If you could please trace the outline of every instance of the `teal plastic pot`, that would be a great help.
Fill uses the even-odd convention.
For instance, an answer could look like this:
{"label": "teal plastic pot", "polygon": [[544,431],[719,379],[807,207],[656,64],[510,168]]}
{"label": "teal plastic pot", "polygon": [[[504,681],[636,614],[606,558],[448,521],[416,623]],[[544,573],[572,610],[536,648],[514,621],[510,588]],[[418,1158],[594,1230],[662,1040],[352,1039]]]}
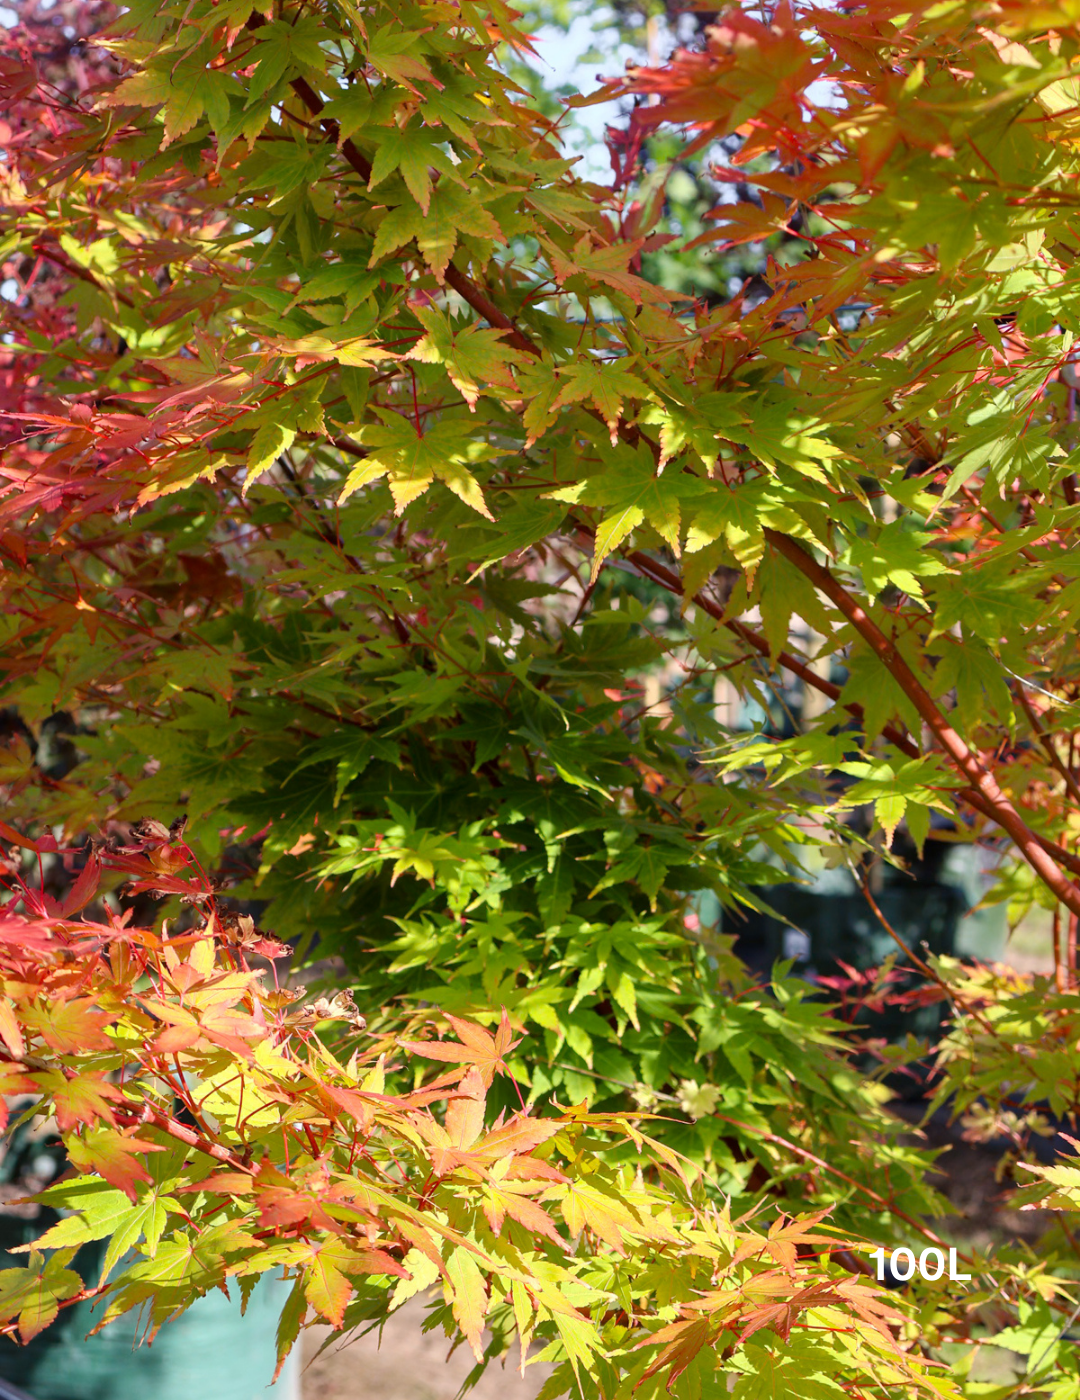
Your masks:
{"label": "teal plastic pot", "polygon": [[[89,1301],[63,1310],[53,1324],[24,1347],[9,1338],[0,1338],[0,1378],[20,1387],[36,1400],[299,1400],[299,1350],[294,1350],[273,1390],[267,1391],[276,1365],[275,1335],[279,1314],[291,1285],[267,1276],[256,1286],[242,1317],[238,1286],[229,1300],[217,1290],[192,1304],[181,1316],[163,1325],[152,1343],[139,1343],[139,1310],[124,1316],[91,1338],[87,1334],[100,1318],[103,1304],[95,1310]],[[0,1216],[0,1268],[25,1267],[27,1256],[5,1253],[14,1245],[36,1240],[56,1216],[44,1211],[35,1221]],[[106,1241],[82,1247],[71,1266],[89,1283],[98,1279]]]}

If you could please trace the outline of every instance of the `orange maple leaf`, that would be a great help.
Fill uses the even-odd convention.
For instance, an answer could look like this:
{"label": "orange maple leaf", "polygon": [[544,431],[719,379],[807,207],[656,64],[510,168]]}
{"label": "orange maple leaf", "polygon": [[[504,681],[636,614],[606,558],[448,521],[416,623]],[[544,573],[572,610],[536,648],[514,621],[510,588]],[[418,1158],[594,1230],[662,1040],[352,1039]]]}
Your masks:
{"label": "orange maple leaf", "polygon": [[[485,1088],[489,1088],[496,1073],[509,1074],[504,1057],[521,1042],[512,1038],[512,1031],[505,1007],[503,1007],[500,1024],[494,1036],[477,1024],[460,1019],[448,1013],[443,1013],[461,1042],[437,1041],[398,1041],[399,1046],[409,1053],[436,1060],[476,1067]],[[463,1067],[460,1078],[468,1072]]]}

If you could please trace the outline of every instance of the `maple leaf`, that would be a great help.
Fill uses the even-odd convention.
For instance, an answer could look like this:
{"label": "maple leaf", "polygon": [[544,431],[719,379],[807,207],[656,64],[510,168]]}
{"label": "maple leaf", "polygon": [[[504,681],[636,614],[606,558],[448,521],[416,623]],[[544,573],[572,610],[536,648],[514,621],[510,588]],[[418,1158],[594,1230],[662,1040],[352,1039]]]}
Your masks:
{"label": "maple leaf", "polygon": [[255,433],[248,451],[247,462],[247,473],[244,484],[245,493],[264,471],[268,469],[295,442],[296,428],[277,422],[262,424]]}
{"label": "maple leaf", "polygon": [[368,266],[372,268],[415,238],[420,252],[440,283],[461,236],[470,236],[493,241],[501,240],[502,234],[498,224],[474,193],[443,181],[435,188],[426,214],[417,204],[403,204],[392,209],[379,224]]}
{"label": "maple leaf", "polygon": [[61,1302],[78,1294],[83,1288],[83,1280],[74,1272],[64,1268],[64,1256],[56,1255],[46,1264],[39,1253],[32,1253],[27,1267],[0,1271],[0,1318],[18,1317],[19,1332],[23,1345],[27,1344],[55,1319]]}
{"label": "maple leaf", "polygon": [[23,849],[35,852],[42,852],[56,849],[55,838],[50,834],[36,841],[31,840],[0,819],[0,836]]}
{"label": "maple leaf", "polygon": [[626,1231],[631,1234],[648,1233],[643,1222],[629,1204],[615,1193],[587,1181],[573,1181],[564,1187],[548,1188],[540,1200],[558,1199],[563,1217],[572,1236],[578,1235],[587,1227],[619,1255],[627,1254]]}
{"label": "maple leaf", "polygon": [[61,1133],[66,1133],[80,1123],[91,1125],[102,1119],[114,1127],[115,1119],[111,1104],[125,1102],[125,1095],[118,1086],[109,1082],[101,1072],[88,1071],[69,1077],[59,1070],[37,1072],[34,1077],[37,1087],[48,1096]]}
{"label": "maple leaf", "polygon": [[6,103],[12,103],[32,93],[36,87],[39,79],[37,66],[34,62],[26,63],[20,58],[5,55],[0,58],[0,93]]}
{"label": "maple leaf", "polygon": [[630,397],[645,398],[650,394],[649,386],[619,361],[586,360],[576,362],[559,371],[559,392],[552,405],[553,409],[589,398],[608,426],[612,447],[618,442],[618,427],[623,401]]}
{"label": "maple leaf", "polygon": [[445,1126],[451,1144],[458,1148],[468,1148],[476,1141],[483,1129],[486,1100],[486,1087],[483,1076],[475,1065],[469,1068],[459,1082],[457,1093],[451,1097],[446,1109]]}
{"label": "maple leaf", "polygon": [[497,453],[485,444],[463,443],[461,431],[451,419],[442,419],[422,434],[402,415],[389,410],[377,410],[383,425],[366,426],[361,434],[369,459],[346,477],[340,498],[342,502],[363,485],[387,475],[398,514],[438,478],[463,501],[488,519],[492,518],[481,490],[467,463],[480,462]]}
{"label": "maple leaf", "polygon": [[[505,1058],[519,1042],[512,1039],[512,1032],[505,1008],[503,1008],[499,1026],[494,1037],[477,1024],[462,1020],[448,1013],[445,1018],[459,1038],[458,1043],[443,1041],[421,1041],[399,1040],[398,1045],[408,1053],[465,1066],[475,1066],[484,1088],[490,1088],[496,1073],[508,1074]],[[470,1071],[463,1069],[460,1077],[464,1077]]]}
{"label": "maple leaf", "polygon": [[27,1093],[34,1093],[37,1089],[36,1083],[29,1075],[24,1073],[18,1065],[0,1061],[0,1132],[6,1128],[10,1117],[9,1097]]}
{"label": "maple leaf", "polygon": [[0,996],[0,1038],[14,1059],[21,1060],[26,1052],[25,1042],[14,1003],[8,996]]}
{"label": "maple leaf", "polygon": [[896,1347],[896,1339],[890,1327],[903,1323],[904,1318],[900,1310],[882,1300],[882,1290],[855,1278],[847,1278],[836,1284],[836,1291],[843,1301],[848,1305],[866,1322],[883,1336],[891,1346]]}
{"label": "maple leaf", "polygon": [[920,717],[909,697],[889,670],[881,664],[879,658],[868,650],[861,648],[853,651],[847,662],[848,677],[843,690],[843,703],[861,705],[864,730],[868,738],[875,738],[894,715],[899,715],[911,733],[919,733]]}
{"label": "maple leaf", "polygon": [[504,1220],[507,1215],[524,1227],[531,1237],[541,1233],[561,1247],[565,1247],[565,1243],[549,1214],[529,1196],[529,1188],[505,1180],[495,1181],[489,1179],[484,1185],[481,1204],[489,1224],[496,1234],[501,1232]]}
{"label": "maple leaf", "polygon": [[534,1148],[559,1132],[563,1125],[559,1119],[535,1119],[524,1113],[515,1116],[505,1124],[499,1124],[482,1138],[486,1088],[482,1071],[473,1064],[459,1081],[458,1091],[451,1095],[447,1106],[445,1128],[429,1116],[415,1118],[415,1125],[421,1136],[432,1145],[432,1172],[441,1177],[461,1165],[482,1174],[487,1167],[495,1167],[490,1179],[543,1180],[565,1181],[564,1176],[549,1164],[527,1156]]}
{"label": "maple leaf", "polygon": [[452,1252],[446,1262],[445,1292],[451,1304],[454,1318],[479,1363],[484,1359],[481,1341],[484,1320],[488,1312],[489,1300],[483,1276],[473,1255],[468,1249],[458,1248]]}
{"label": "maple leaf", "polygon": [[663,1344],[663,1350],[644,1372],[642,1379],[652,1376],[665,1369],[669,1369],[668,1388],[712,1339],[712,1324],[705,1318],[678,1321],[662,1327],[636,1344],[640,1347]]}
{"label": "maple leaf", "polygon": [[75,882],[65,896],[61,906],[61,916],[66,919],[83,909],[96,896],[101,876],[101,863],[92,852],[87,859]]}
{"label": "maple leaf", "polygon": [[735,204],[723,206],[710,212],[705,217],[716,226],[697,236],[688,246],[693,246],[710,241],[722,240],[725,249],[744,243],[765,239],[778,230],[785,228],[796,207],[789,202],[766,192],[760,196],[761,204],[745,200]]}
{"label": "maple leaf", "polygon": [[11,917],[0,914],[0,942],[27,952],[35,950],[46,955],[55,949],[55,945],[50,928],[32,924],[31,919],[21,916]]}
{"label": "maple leaf", "polygon": [[606,246],[593,246],[591,234],[584,234],[575,245],[571,253],[567,254],[546,239],[542,241],[558,281],[574,288],[576,279],[580,279],[585,286],[598,283],[628,294],[638,303],[646,300],[671,299],[673,295],[648,283],[627,270],[630,261],[644,244],[644,239],[627,240]]}
{"label": "maple leaf", "polygon": [[334,1327],[340,1327],[344,1319],[345,1310],[353,1291],[353,1285],[339,1267],[340,1253],[336,1254],[330,1242],[321,1246],[313,1247],[305,1271],[305,1296],[309,1304]]}
{"label": "maple leaf", "polygon": [[111,1049],[113,1043],[104,1030],[114,1018],[96,1006],[92,998],[75,998],[43,1006],[29,1006],[22,1013],[22,1022],[27,1029],[37,1033],[52,1050],[60,1054],[74,1054],[93,1049]]}
{"label": "maple leaf", "polygon": [[164,147],[192,129],[206,112],[216,127],[224,125],[229,115],[228,92],[229,86],[225,75],[209,71],[201,54],[195,54],[165,66],[152,67],[125,80],[111,93],[99,99],[99,105],[105,107],[129,105],[162,106],[164,110]]}
{"label": "maple leaf", "polygon": [[[263,1162],[253,1182],[261,1223],[268,1228],[287,1229],[303,1224],[337,1235],[342,1227],[327,1213],[323,1205],[341,1197],[332,1186],[329,1172],[325,1163],[316,1163],[296,1181],[272,1167],[269,1162]],[[245,1191],[252,1188],[239,1179],[238,1184]],[[220,1189],[220,1183],[215,1186],[211,1183],[214,1190]]]}
{"label": "maple leaf", "polygon": [[352,1242],[338,1238],[310,1247],[299,1259],[304,1260],[305,1296],[308,1302],[334,1326],[340,1327],[354,1288],[347,1275],[353,1273],[387,1275],[408,1279],[408,1271],[396,1260],[383,1250],[355,1246]]}
{"label": "maple leaf", "polygon": [[461,177],[440,146],[436,135],[420,123],[411,123],[406,128],[392,127],[378,132],[379,142],[373,159],[368,188],[373,190],[397,169],[407,186],[425,218],[429,214],[432,185],[431,173],[434,168],[443,177],[461,182]]}
{"label": "maple leaf", "polygon": [[25,738],[17,733],[4,745],[0,745],[0,783],[9,788],[10,797],[17,797],[34,779],[37,770],[35,756]]}
{"label": "maple leaf", "polygon": [[751,485],[730,486],[718,482],[715,491],[697,505],[687,536],[686,547],[688,554],[700,550],[721,537],[725,539],[735,558],[752,577],[766,549],[761,507],[761,490]]}
{"label": "maple leaf", "polygon": [[827,1209],[815,1213],[803,1219],[786,1223],[781,1216],[771,1224],[764,1247],[766,1252],[789,1272],[794,1270],[798,1257],[798,1248],[823,1245],[835,1248],[839,1242],[836,1237],[814,1232],[812,1227],[822,1221],[829,1213]]}
{"label": "maple leaf", "polygon": [[133,1136],[133,1130],[120,1130],[110,1127],[95,1127],[78,1137],[69,1139],[67,1145],[69,1156],[73,1164],[82,1172],[98,1174],[107,1181],[126,1193],[133,1202],[137,1199],[137,1183],[150,1183],[152,1179],[146,1168],[138,1159],[145,1154],[163,1151],[161,1144],[151,1143]]}
{"label": "maple leaf", "polygon": [[402,32],[388,23],[371,36],[367,51],[367,60],[386,76],[419,94],[418,83],[440,89],[445,85],[436,79],[425,59],[419,54],[411,51],[424,43],[420,32]]}
{"label": "maple leaf", "polygon": [[685,473],[661,474],[644,446],[640,446],[631,454],[627,449],[612,455],[606,470],[577,485],[547,493],[551,498],[598,506],[604,509],[603,519],[596,529],[591,581],[595,581],[605,559],[641,525],[647,524],[656,531],[678,555],[682,503],[709,492],[709,484]]}
{"label": "maple leaf", "polygon": [[427,331],[407,357],[426,363],[445,363],[452,383],[459,389],[471,409],[475,409],[482,384],[494,385],[511,390],[517,389],[509,367],[516,359],[514,351],[499,342],[508,333],[504,330],[485,329],[475,326],[457,327],[442,313],[432,307],[416,306],[413,311]]}
{"label": "maple leaf", "polygon": [[495,1126],[476,1146],[477,1152],[493,1160],[512,1154],[527,1154],[559,1132],[563,1126],[560,1120],[551,1118],[535,1118],[525,1113],[515,1115],[504,1124]]}
{"label": "maple leaf", "polygon": [[907,529],[901,520],[887,523],[878,533],[876,539],[860,538],[851,542],[846,557],[850,564],[860,570],[868,594],[874,599],[887,584],[891,583],[913,597],[921,599],[925,596],[919,579],[949,572],[949,565],[938,553],[926,548],[935,537],[930,532]]}
{"label": "maple leaf", "polygon": [[700,395],[688,404],[679,403],[666,397],[643,406],[637,420],[642,424],[659,425],[661,451],[659,465],[663,466],[686,447],[691,447],[711,477],[724,444],[737,444],[746,441],[750,416],[744,404],[747,394],[714,392]]}

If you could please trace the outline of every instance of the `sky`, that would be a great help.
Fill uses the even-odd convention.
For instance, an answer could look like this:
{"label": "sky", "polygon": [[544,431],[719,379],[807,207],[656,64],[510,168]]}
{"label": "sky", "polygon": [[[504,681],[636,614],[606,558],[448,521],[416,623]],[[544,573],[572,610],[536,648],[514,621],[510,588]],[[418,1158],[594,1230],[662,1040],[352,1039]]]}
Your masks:
{"label": "sky", "polygon": [[[566,84],[583,94],[593,93],[601,86],[600,78],[616,76],[624,71],[627,61],[643,62],[645,55],[641,49],[622,42],[610,8],[582,3],[574,6],[578,11],[569,26],[543,25],[534,31],[534,41],[539,57],[529,64],[547,86],[554,89]],[[610,175],[610,163],[603,138],[605,125],[613,123],[619,114],[616,102],[575,110],[572,125],[567,124],[565,140],[570,153],[584,157],[577,168],[577,174],[606,183]]]}

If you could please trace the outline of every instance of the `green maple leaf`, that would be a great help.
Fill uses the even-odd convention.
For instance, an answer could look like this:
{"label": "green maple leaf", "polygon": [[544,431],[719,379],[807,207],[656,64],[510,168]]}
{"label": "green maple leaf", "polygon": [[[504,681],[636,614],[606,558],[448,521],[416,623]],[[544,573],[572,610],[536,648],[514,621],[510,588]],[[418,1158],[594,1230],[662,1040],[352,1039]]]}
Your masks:
{"label": "green maple leaf", "polygon": [[249,81],[249,104],[273,91],[291,69],[325,72],[328,59],[321,46],[327,35],[324,25],[319,16],[307,15],[290,22],[275,20],[259,29],[257,42],[251,58],[256,65],[255,73]]}
{"label": "green maple leaf", "polygon": [[946,632],[959,622],[967,634],[982,638],[993,649],[999,648],[1003,638],[1019,635],[1033,623],[1038,611],[1031,574],[1011,573],[1008,560],[991,560],[984,563],[970,563],[961,571],[940,580],[934,586],[935,618],[931,638]]}
{"label": "green maple leaf", "polygon": [[[489,107],[476,96],[485,92],[485,85],[474,76],[460,71],[444,72],[445,84],[440,90],[429,89],[424,92],[424,120],[430,125],[444,124],[449,131],[478,152],[481,148],[477,139],[476,127],[502,124]],[[494,156],[493,148],[489,146],[484,154],[491,160]]]}
{"label": "green maple leaf", "polygon": [[696,553],[722,538],[751,580],[764,553],[764,530],[768,528],[806,539],[820,546],[820,509],[803,493],[768,476],[728,484],[718,479],[713,489],[696,504],[687,533],[687,554]]}
{"label": "green maple leaf", "polygon": [[864,716],[864,728],[867,738],[875,738],[894,716],[901,715],[910,733],[919,734],[921,721],[917,711],[882,660],[866,647],[855,652],[848,662],[849,675],[842,692],[841,701],[845,705],[855,703],[862,705]]}
{"label": "green maple leaf", "polygon": [[368,267],[373,267],[413,239],[430,267],[440,282],[456,247],[460,235],[473,236],[493,241],[500,241],[503,235],[499,225],[473,192],[442,181],[435,190],[427,214],[416,204],[400,205],[389,212],[379,225]]}
{"label": "green maple leaf", "polygon": [[413,423],[390,410],[377,409],[383,424],[365,426],[360,436],[369,453],[368,459],[350,473],[345,482],[340,499],[344,500],[363,485],[387,475],[398,514],[438,478],[465,503],[489,519],[493,519],[468,463],[482,461],[496,454],[497,450],[487,444],[470,440],[463,432],[460,423],[451,418],[442,419],[423,434],[418,434]]}
{"label": "green maple leaf", "polygon": [[826,1351],[790,1337],[782,1350],[747,1343],[742,1350],[740,1373],[731,1393],[734,1400],[776,1400],[780,1396],[796,1395],[811,1400],[842,1400],[847,1391],[825,1370],[831,1359]]}
{"label": "green maple leaf", "polygon": [[201,85],[205,75],[205,68],[201,63],[196,66],[189,62],[180,64],[169,76],[169,90],[164,106],[164,146],[168,144],[194,127],[203,115],[205,108]]}
{"label": "green maple leaf", "polygon": [[357,131],[363,128],[377,129],[387,125],[393,121],[400,95],[396,93],[390,85],[382,85],[374,91],[370,91],[363,84],[357,84],[327,103],[323,111],[324,117],[337,120],[342,139],[348,139]]}
{"label": "green maple leaf", "polygon": [[555,533],[566,516],[565,506],[522,493],[513,493],[511,498],[504,506],[505,494],[500,504],[496,531],[476,523],[475,532],[462,530],[460,542],[454,545],[455,557],[465,557],[472,563],[477,560],[469,576],[469,581],[479,576],[493,563]]}
{"label": "green maple leaf", "polygon": [[924,595],[919,579],[949,572],[949,567],[942,557],[927,547],[934,537],[931,533],[908,528],[902,520],[895,520],[876,531],[876,538],[864,537],[851,542],[844,561],[859,569],[867,592],[874,599],[890,582],[912,597],[922,599]]}
{"label": "green maple leaf", "polygon": [[42,1199],[75,1212],[57,1223],[29,1248],[61,1249],[107,1238],[111,1241],[106,1252],[101,1279],[102,1283],[118,1260],[145,1235],[148,1255],[152,1258],[167,1223],[169,1209],[180,1211],[179,1203],[171,1197],[160,1197],[155,1190],[147,1191],[134,1206],[127,1194],[99,1179],[83,1177],[55,1185],[42,1194]]}
{"label": "green maple leaf", "polygon": [[407,187],[425,216],[429,213],[432,186],[431,169],[436,169],[443,177],[463,183],[460,174],[440,147],[431,131],[414,121],[405,128],[390,127],[380,134],[380,141],[372,163],[372,171],[368,188],[373,190],[396,170],[400,171]]}
{"label": "green maple leaf", "polygon": [[530,447],[557,417],[556,401],[561,387],[555,366],[546,360],[524,363],[518,370],[518,382],[527,397],[522,420],[527,434],[525,446]]}
{"label": "green maple leaf", "polygon": [[760,461],[772,467],[779,461],[824,484],[828,479],[821,466],[843,455],[838,447],[815,435],[815,431],[826,426],[819,420],[806,417],[786,402],[775,402],[775,396],[783,391],[772,389],[773,402],[756,405],[743,440],[748,448]]}
{"label": "green maple leaf", "polygon": [[731,485],[717,480],[714,491],[696,503],[686,540],[686,553],[694,553],[723,538],[737,561],[752,576],[764,553],[765,539],[761,517],[762,489],[758,483],[753,482]]}
{"label": "green maple leaf", "polygon": [[915,759],[895,765],[886,761],[877,763],[843,762],[838,765],[841,770],[859,779],[843,798],[844,806],[855,807],[864,803],[874,802],[876,820],[886,834],[887,845],[891,846],[896,827],[901,819],[907,816],[909,827],[920,848],[928,830],[931,808],[949,814],[950,806],[938,795],[938,788],[949,786],[950,774],[943,772],[938,759]]}
{"label": "green maple leaf", "polygon": [[264,159],[257,172],[248,175],[247,184],[250,189],[264,189],[272,191],[267,207],[274,207],[290,192],[313,187],[322,176],[329,157],[329,151],[319,149],[311,150],[302,144],[281,143],[275,147],[271,158]]}
{"label": "green maple leaf", "polygon": [[796,613],[823,637],[830,637],[835,627],[835,617],[822,602],[820,596],[803,575],[785,556],[770,548],[763,555],[756,578],[763,631],[774,655],[789,643],[791,614]]}
{"label": "green maple leaf", "polygon": [[291,446],[296,436],[296,429],[276,421],[264,422],[257,430],[250,445],[247,458],[247,473],[242,490],[244,496],[250,487],[265,470],[272,466],[279,456]]}
{"label": "green maple leaf", "polygon": [[723,442],[742,443],[746,440],[746,431],[749,415],[739,404],[748,397],[745,393],[730,393],[713,392],[703,394],[687,406],[670,400],[649,404],[638,417],[642,424],[659,425],[662,465],[689,445],[711,474]]}
{"label": "green maple leaf", "polygon": [[373,268],[390,255],[419,236],[424,226],[425,212],[416,204],[403,204],[389,211],[380,223],[376,235],[368,267]]}
{"label": "green maple leaf", "polygon": [[158,1196],[154,1191],[146,1194],[110,1232],[111,1237],[103,1259],[101,1276],[99,1281],[103,1283],[116,1264],[144,1237],[145,1253],[150,1259],[154,1257],[168,1221],[170,1210],[181,1213],[182,1208],[175,1198]]}
{"label": "green maple leaf", "polygon": [[54,1184],[41,1193],[41,1201],[63,1210],[75,1212],[62,1219],[31,1245],[18,1246],[20,1253],[33,1247],[57,1249],[111,1236],[122,1221],[133,1212],[132,1202],[125,1192],[96,1177],[79,1177]]}
{"label": "green maple leaf", "polygon": [[366,56],[368,62],[387,77],[416,92],[415,83],[431,84],[440,89],[444,85],[436,80],[429,66],[420,55],[410,51],[416,49],[421,42],[422,36],[420,32],[404,32],[396,25],[384,25],[370,40]]}
{"label": "green maple leaf", "polygon": [[512,349],[500,343],[507,331],[480,327],[472,324],[454,325],[444,313],[432,306],[419,306],[413,310],[427,331],[407,357],[426,363],[444,363],[450,378],[472,409],[478,398],[481,384],[486,383],[515,391],[516,385],[509,367],[519,358]]}
{"label": "green maple leaf", "polygon": [[686,863],[693,858],[689,853],[675,846],[658,843],[646,844],[639,841],[614,864],[611,869],[598,883],[590,894],[590,899],[600,891],[620,883],[635,883],[643,890],[649,899],[651,909],[655,912],[657,907],[657,898],[672,865]]}
{"label": "green maple leaf", "polygon": [[309,305],[341,297],[344,303],[345,317],[349,318],[358,305],[378,287],[380,280],[379,274],[370,270],[362,258],[350,255],[326,266],[304,282],[286,309],[298,304]]}
{"label": "green maple leaf", "polygon": [[605,451],[606,470],[570,487],[546,493],[547,498],[572,501],[603,508],[604,516],[596,531],[592,575],[594,581],[605,559],[640,525],[648,524],[678,553],[682,501],[708,491],[708,484],[683,472],[659,473],[651,454],[643,443],[635,451],[621,445],[616,451]]}
{"label": "green maple leaf", "polygon": [[633,397],[644,398],[650,394],[649,387],[623,363],[583,359],[559,370],[559,393],[552,405],[553,409],[590,399],[608,426],[612,445],[617,441],[619,420],[624,399]]}
{"label": "green maple leaf", "polygon": [[207,1229],[194,1239],[176,1232],[167,1240],[160,1243],[152,1259],[140,1259],[130,1265],[114,1282],[114,1292],[98,1325],[102,1326],[131,1308],[150,1300],[150,1338],[165,1319],[188,1305],[197,1296],[222,1283],[225,1278],[225,1255],[251,1247],[251,1238],[236,1220],[226,1220]]}
{"label": "green maple leaf", "polygon": [[1013,723],[1012,701],[1002,664],[978,638],[969,638],[960,644],[949,638],[945,643],[939,663],[934,672],[934,692],[939,695],[955,689],[956,694],[955,719],[962,732],[968,732],[984,718],[989,711]]}
{"label": "green maple leaf", "polygon": [[60,1302],[80,1292],[84,1283],[78,1274],[64,1267],[72,1251],[64,1251],[50,1259],[46,1266],[40,1253],[32,1253],[27,1267],[0,1271],[0,1318],[18,1317],[20,1337],[24,1345],[49,1325],[57,1316]]}
{"label": "green maple leaf", "polygon": [[225,127],[230,117],[229,92],[241,94],[240,85],[228,75],[207,69],[204,47],[200,48],[176,62],[149,67],[122,82],[114,92],[102,99],[101,106],[136,105],[146,107],[164,107],[164,147],[192,129],[206,112],[216,133]]}
{"label": "green maple leaf", "polygon": [[429,212],[417,237],[418,245],[432,269],[440,280],[461,236],[470,236],[499,243],[503,238],[503,232],[493,216],[480,201],[475,191],[442,181],[433,194]]}
{"label": "green maple leaf", "polygon": [[308,1308],[308,1302],[306,1294],[307,1279],[301,1274],[296,1279],[280,1315],[275,1338],[277,1365],[272,1381],[276,1382],[283,1366],[298,1336]]}

